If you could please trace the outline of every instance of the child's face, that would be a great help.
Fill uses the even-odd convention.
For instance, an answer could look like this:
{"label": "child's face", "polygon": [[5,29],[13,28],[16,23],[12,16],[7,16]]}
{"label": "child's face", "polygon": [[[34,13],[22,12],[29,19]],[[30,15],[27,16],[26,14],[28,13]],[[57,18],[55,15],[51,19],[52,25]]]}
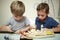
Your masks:
{"label": "child's face", "polygon": [[19,16],[13,15],[13,16],[16,21],[20,21],[23,17],[24,16]]}
{"label": "child's face", "polygon": [[37,11],[37,15],[40,20],[43,21],[44,21],[44,19],[49,15],[43,10],[39,11]]}

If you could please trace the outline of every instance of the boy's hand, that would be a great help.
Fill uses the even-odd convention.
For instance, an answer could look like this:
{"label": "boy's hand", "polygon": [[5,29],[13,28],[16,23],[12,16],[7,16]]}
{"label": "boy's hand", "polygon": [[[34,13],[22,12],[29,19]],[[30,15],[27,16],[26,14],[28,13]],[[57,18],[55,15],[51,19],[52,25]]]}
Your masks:
{"label": "boy's hand", "polygon": [[25,31],[23,30],[17,30],[15,33],[25,36],[27,35]]}
{"label": "boy's hand", "polygon": [[20,34],[20,30],[18,30],[14,33]]}
{"label": "boy's hand", "polygon": [[20,34],[24,33],[24,30],[18,30],[14,33]]}
{"label": "boy's hand", "polygon": [[54,32],[52,29],[44,28],[43,27],[43,31],[49,31]]}

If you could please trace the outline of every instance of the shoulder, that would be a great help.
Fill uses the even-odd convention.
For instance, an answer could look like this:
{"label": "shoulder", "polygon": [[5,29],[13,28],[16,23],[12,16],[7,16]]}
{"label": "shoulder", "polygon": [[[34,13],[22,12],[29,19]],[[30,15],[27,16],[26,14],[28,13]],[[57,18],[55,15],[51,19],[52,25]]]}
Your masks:
{"label": "shoulder", "polygon": [[54,21],[52,20],[55,20],[51,17],[47,17],[46,20]]}
{"label": "shoulder", "polygon": [[30,24],[31,20],[30,22],[30,19],[25,16],[23,17],[25,18],[23,18],[26,25]]}
{"label": "shoulder", "polygon": [[25,20],[30,20],[25,16],[23,16],[24,21]]}
{"label": "shoulder", "polygon": [[14,21],[14,18],[12,17],[11,16],[10,21]]}
{"label": "shoulder", "polygon": [[39,18],[37,17],[36,16],[35,21],[39,21]]}
{"label": "shoulder", "polygon": [[47,17],[47,19],[45,21],[52,23],[58,23],[55,19],[51,17]]}
{"label": "shoulder", "polygon": [[24,16],[22,17],[26,19],[28,17]]}
{"label": "shoulder", "polygon": [[24,18],[20,21],[24,22],[31,21],[25,16],[22,17]]}
{"label": "shoulder", "polygon": [[12,16],[9,20],[10,23],[12,23],[16,22],[14,18]]}
{"label": "shoulder", "polygon": [[48,15],[44,21],[45,22],[49,23],[56,22],[52,17],[48,17]]}

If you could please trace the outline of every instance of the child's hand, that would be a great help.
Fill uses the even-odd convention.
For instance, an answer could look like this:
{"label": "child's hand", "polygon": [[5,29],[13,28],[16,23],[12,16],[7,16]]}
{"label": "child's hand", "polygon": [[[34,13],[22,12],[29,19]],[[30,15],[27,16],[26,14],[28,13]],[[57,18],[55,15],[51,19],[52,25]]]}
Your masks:
{"label": "child's hand", "polygon": [[18,30],[14,33],[21,34],[25,33],[24,32],[24,30]]}
{"label": "child's hand", "polygon": [[20,30],[18,30],[14,33],[20,34]]}
{"label": "child's hand", "polygon": [[53,30],[52,29],[44,28],[43,27],[43,31],[48,31],[53,32]]}

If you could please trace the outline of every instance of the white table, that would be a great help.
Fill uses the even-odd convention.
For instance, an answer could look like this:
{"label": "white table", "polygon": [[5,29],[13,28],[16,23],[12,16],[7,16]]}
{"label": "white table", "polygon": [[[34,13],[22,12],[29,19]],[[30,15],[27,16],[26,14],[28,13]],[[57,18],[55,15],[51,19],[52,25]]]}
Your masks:
{"label": "white table", "polygon": [[[52,37],[40,38],[38,39],[38,38],[33,38],[33,40],[60,40],[60,34],[55,34],[55,36]],[[6,33],[0,33],[0,40],[4,40],[4,37],[5,35],[10,35]],[[11,35],[11,34],[10,34]],[[17,37],[17,36],[16,36]]]}
{"label": "white table", "polygon": [[60,34],[56,34],[52,37],[40,38],[39,39],[35,38],[32,40],[60,40]]}
{"label": "white table", "polygon": [[[16,34],[12,34],[6,33],[0,33],[0,40],[20,40],[20,35]],[[9,39],[6,39],[7,38]]]}

